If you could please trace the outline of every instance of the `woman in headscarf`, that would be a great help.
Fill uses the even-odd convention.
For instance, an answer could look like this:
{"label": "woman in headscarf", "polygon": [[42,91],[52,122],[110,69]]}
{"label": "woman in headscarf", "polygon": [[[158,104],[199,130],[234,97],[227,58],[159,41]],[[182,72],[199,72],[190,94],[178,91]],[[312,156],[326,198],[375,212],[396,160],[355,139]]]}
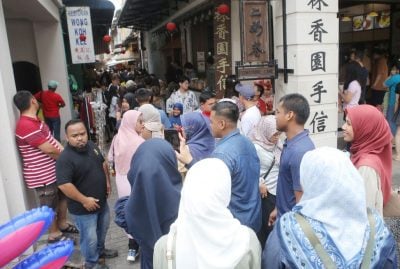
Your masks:
{"label": "woman in headscarf", "polygon": [[383,114],[375,107],[368,105],[360,105],[346,110],[346,121],[342,128],[343,128],[344,141],[352,143],[350,148],[351,160],[364,179],[364,183],[366,194],[367,206],[375,209],[382,214],[384,205],[388,202],[391,194],[392,174],[392,146],[391,142],[392,138],[390,128]]}
{"label": "woman in headscarf", "polygon": [[193,158],[193,164],[198,161],[205,158],[209,157],[215,148],[215,139],[212,135],[210,129],[209,123],[209,119],[204,116],[198,112],[191,112],[183,115],[181,120],[183,129],[185,135],[186,143]]}
{"label": "woman in headscarf", "polygon": [[[171,226],[169,234],[161,238],[156,244],[154,254],[154,269],[161,269],[173,268],[180,269],[200,269],[204,268],[211,269],[256,269],[260,268],[261,247],[255,234],[250,228],[240,224],[239,220],[235,219],[227,207],[231,197],[231,178],[229,170],[223,161],[213,158],[209,158],[198,162],[189,170],[183,187],[179,209],[178,219]],[[172,267],[168,267],[167,254],[172,253]]]}
{"label": "woman in headscarf", "polygon": [[[130,168],[130,164],[132,157],[137,149],[145,140],[140,135],[142,131],[143,127],[142,115],[139,111],[129,110],[124,115],[118,132],[113,139],[108,155],[108,160],[110,163],[114,163],[114,167],[110,167],[115,170],[115,174],[118,197],[120,198],[125,196],[129,196],[131,192],[131,187],[128,180],[127,175]],[[128,254],[127,261],[135,261],[136,257],[138,254],[138,245],[132,237],[128,235],[129,240],[128,245]]]}
{"label": "woman in headscarf", "polygon": [[177,169],[177,161],[175,153],[171,145],[163,139],[150,139],[142,144],[137,150],[132,159],[128,177],[132,190],[125,208],[125,217],[128,231],[137,241],[141,249],[141,269],[149,269],[153,268],[153,253],[154,245],[161,236],[167,234],[170,226],[177,218],[182,180],[180,174]]}
{"label": "woman in headscarf", "polygon": [[324,147],[305,153],[300,166],[300,178],[303,189],[303,194],[301,199],[291,212],[286,213],[279,218],[269,238],[263,254],[263,268],[376,268],[397,268],[396,249],[396,243],[392,235],[377,212],[366,209],[365,191],[363,187],[363,180],[345,153],[333,148]]}
{"label": "woman in headscarf", "polygon": [[262,200],[262,228],[258,233],[258,237],[262,246],[264,246],[269,234],[272,230],[272,226],[268,226],[269,216],[275,207],[276,201],[276,189],[278,177],[280,160],[281,152],[282,154],[283,145],[279,138],[281,134],[276,128],[276,121],[275,116],[271,115],[262,117],[255,130],[250,138],[256,148],[257,154],[260,160],[260,170],[259,187]]}
{"label": "woman in headscarf", "polygon": [[139,111],[143,114],[144,128],[141,135],[146,140],[150,139],[151,138],[164,138],[164,129],[161,121],[161,117],[159,112],[153,105],[149,104],[145,104],[139,107],[138,111]]}
{"label": "woman in headscarf", "polygon": [[181,120],[181,116],[183,113],[183,105],[180,103],[175,103],[173,107],[172,114],[169,118],[170,122],[173,127],[182,126]]}

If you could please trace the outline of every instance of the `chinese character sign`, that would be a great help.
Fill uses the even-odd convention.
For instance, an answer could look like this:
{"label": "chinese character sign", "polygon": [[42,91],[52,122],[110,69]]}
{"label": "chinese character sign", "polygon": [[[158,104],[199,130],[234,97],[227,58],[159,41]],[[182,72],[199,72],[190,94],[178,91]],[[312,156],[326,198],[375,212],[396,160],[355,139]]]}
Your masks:
{"label": "chinese character sign", "polygon": [[[74,64],[90,63],[95,62],[95,56],[93,42],[92,29],[90,13],[90,7],[66,7],[66,11],[71,52],[72,62]],[[84,38],[80,37],[84,36]]]}
{"label": "chinese character sign", "polygon": [[[215,11],[214,20],[214,36],[215,66],[215,85],[216,93],[218,98],[222,98],[224,96],[226,87],[225,85],[225,81],[228,75],[231,75],[232,70],[231,63],[231,18],[230,14],[221,14]],[[230,6],[230,1],[217,1],[217,5],[222,3],[226,4]]]}
{"label": "chinese character sign", "polygon": [[268,24],[268,14],[267,1],[243,1],[243,41],[242,39],[243,47],[242,57],[244,63],[255,62],[259,62],[263,63],[269,61],[269,53]]}

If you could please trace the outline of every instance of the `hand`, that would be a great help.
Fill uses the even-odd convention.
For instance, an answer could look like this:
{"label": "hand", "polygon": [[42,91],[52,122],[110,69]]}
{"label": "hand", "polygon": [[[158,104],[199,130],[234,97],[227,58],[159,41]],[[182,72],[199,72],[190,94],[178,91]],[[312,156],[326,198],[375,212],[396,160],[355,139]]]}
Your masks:
{"label": "hand", "polygon": [[266,198],[268,194],[268,190],[266,185],[262,183],[259,184],[259,189],[261,196],[261,198]]}
{"label": "hand", "polygon": [[92,197],[86,197],[83,203],[82,204],[86,210],[90,211],[89,212],[97,210],[97,209],[101,207],[96,203],[100,201],[99,200]]}
{"label": "hand", "polygon": [[175,151],[177,159],[184,164],[189,164],[193,159],[192,155],[190,153],[188,145],[186,145],[186,141],[185,139],[179,131],[178,133],[180,141],[180,152]]}
{"label": "hand", "polygon": [[277,209],[275,206],[275,208],[271,213],[269,217],[268,224],[268,226],[273,226],[275,224],[277,216]]}

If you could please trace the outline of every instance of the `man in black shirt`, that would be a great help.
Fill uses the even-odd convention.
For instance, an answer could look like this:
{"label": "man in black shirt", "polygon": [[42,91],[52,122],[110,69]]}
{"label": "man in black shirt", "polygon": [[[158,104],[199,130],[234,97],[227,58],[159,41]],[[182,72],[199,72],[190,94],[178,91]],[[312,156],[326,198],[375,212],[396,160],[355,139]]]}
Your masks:
{"label": "man in black shirt", "polygon": [[107,202],[107,198],[111,191],[108,169],[107,165],[100,151],[92,141],[88,141],[88,135],[84,123],[79,120],[71,120],[65,124],[65,131],[68,144],[65,149],[59,157],[56,164],[56,173],[58,188],[68,197],[68,208],[80,232],[80,246],[82,255],[85,257],[85,268],[109,268],[105,265],[98,265],[99,257],[103,256],[107,257],[118,256],[117,251],[105,250],[105,240],[110,220],[110,214]]}

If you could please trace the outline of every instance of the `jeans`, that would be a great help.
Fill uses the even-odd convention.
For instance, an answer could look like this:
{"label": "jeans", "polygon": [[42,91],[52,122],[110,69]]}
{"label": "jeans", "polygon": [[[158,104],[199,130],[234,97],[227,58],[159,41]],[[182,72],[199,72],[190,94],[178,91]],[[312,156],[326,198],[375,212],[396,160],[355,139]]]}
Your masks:
{"label": "jeans", "polygon": [[45,122],[48,126],[52,135],[53,135],[56,140],[60,141],[60,134],[61,122],[60,117],[52,118],[47,118],[46,116],[45,121]]}
{"label": "jeans", "polygon": [[109,208],[107,203],[105,203],[104,208],[98,212],[90,214],[82,215],[77,215],[71,214],[72,217],[79,231],[80,239],[80,246],[81,252],[85,259],[85,268],[93,268],[98,263],[99,256],[105,247],[105,240],[107,232],[110,222],[110,213]]}

